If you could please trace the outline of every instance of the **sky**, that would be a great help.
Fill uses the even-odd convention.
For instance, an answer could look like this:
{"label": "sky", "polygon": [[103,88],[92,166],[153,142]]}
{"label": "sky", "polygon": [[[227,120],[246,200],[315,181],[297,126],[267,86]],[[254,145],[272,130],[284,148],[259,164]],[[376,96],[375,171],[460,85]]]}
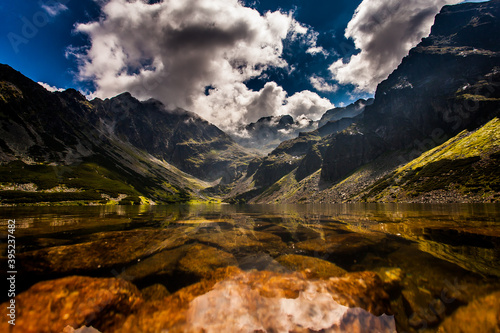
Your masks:
{"label": "sky", "polygon": [[109,98],[128,91],[141,100],[156,98],[170,108],[180,107],[195,112],[223,129],[235,131],[240,125],[255,121],[264,116],[289,114],[296,118],[305,117],[317,119],[328,109],[373,96],[378,83],[385,79],[399,64],[408,51],[429,34],[435,16],[444,5],[457,4],[457,0],[161,0],[40,0],[11,1],[0,0],[0,60],[52,91],[69,88],[77,88],[90,98]]}

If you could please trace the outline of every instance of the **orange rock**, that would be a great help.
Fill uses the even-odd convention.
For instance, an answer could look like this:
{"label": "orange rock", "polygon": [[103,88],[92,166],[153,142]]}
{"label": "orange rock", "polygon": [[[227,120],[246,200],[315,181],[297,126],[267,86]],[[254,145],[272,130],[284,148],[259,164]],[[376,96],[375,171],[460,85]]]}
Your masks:
{"label": "orange rock", "polygon": [[144,278],[150,276],[170,274],[171,275],[177,270],[195,276],[199,279],[206,277],[217,268],[237,265],[237,262],[233,255],[228,253],[206,245],[197,243],[195,244],[189,244],[170,250],[166,250],[148,257],[125,269],[119,277],[123,278],[130,281],[136,281]]}
{"label": "orange rock", "polygon": [[441,326],[439,328],[438,332],[443,333],[479,333],[500,332],[500,292],[496,292],[487,296],[474,300],[466,306],[459,308],[452,316],[445,319]]}
{"label": "orange rock", "polygon": [[131,315],[116,332],[160,332],[164,330],[170,332],[256,332],[260,331],[299,332],[309,332],[327,330],[334,332],[365,332],[369,330],[381,332],[395,332],[395,323],[393,317],[383,316],[377,317],[365,310],[369,310],[378,315],[387,312],[388,295],[383,291],[382,282],[375,273],[365,272],[349,274],[344,277],[327,280],[309,280],[305,273],[283,274],[261,271],[244,272],[236,268],[229,267],[215,272],[212,278],[180,290],[167,298],[163,302],[143,307],[138,313]]}
{"label": "orange rock", "polygon": [[270,233],[241,229],[243,228],[235,230],[193,235],[192,238],[204,243],[214,244],[222,249],[231,253],[243,251],[241,250],[252,250],[252,252],[265,250],[278,253],[282,249],[286,247],[286,246],[279,237]]}
{"label": "orange rock", "polygon": [[[9,332],[9,324],[3,320],[0,324],[0,331],[4,332],[35,333],[53,332],[58,333],[62,332],[66,326],[79,327],[84,325],[93,326],[102,331],[121,321],[131,312],[136,310],[143,302],[139,290],[132,284],[121,279],[109,278],[94,278],[74,276],[60,279],[42,282],[38,283],[16,297],[16,325],[11,327]],[[0,306],[6,308],[7,302]]]}
{"label": "orange rock", "polygon": [[[375,317],[387,311],[388,296],[383,290],[383,283],[374,272],[347,273],[344,277],[319,280],[311,279],[308,272],[285,274],[262,271],[244,272],[235,267],[225,267],[213,272],[200,282],[182,289],[169,296],[164,296],[145,302],[135,286],[121,279],[100,279],[77,276],[39,283],[17,297],[18,309],[16,324],[12,332],[71,332],[74,327],[81,327],[75,332],[85,332],[91,325],[101,332],[199,332],[213,333],[226,332],[311,332],[325,330],[329,332],[362,332],[373,331],[391,333],[395,332],[394,318],[386,316]],[[3,322],[0,327],[6,333],[9,328]]]}

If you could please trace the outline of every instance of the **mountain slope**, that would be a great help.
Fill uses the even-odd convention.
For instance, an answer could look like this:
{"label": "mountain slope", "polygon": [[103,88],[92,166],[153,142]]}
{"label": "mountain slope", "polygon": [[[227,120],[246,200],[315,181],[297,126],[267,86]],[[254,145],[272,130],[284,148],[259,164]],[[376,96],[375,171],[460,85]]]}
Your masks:
{"label": "mountain slope", "polygon": [[222,177],[227,182],[236,179],[243,170],[249,160],[254,157],[241,147],[236,144],[228,135],[215,126],[209,123],[193,113],[181,109],[167,110],[163,104],[153,99],[143,102],[138,101],[127,92],[114,98],[103,100],[96,99],[91,102],[95,109],[94,117],[89,120],[97,127],[108,136],[117,138],[170,163],[188,173],[205,180],[214,181]]}
{"label": "mountain slope", "polygon": [[359,196],[367,201],[388,201],[395,200],[409,202],[444,201],[452,201],[458,198],[467,197],[474,201],[500,201],[500,121],[497,117],[475,131],[465,130],[442,145],[430,150],[411,162],[399,168],[392,173],[381,179]]}
{"label": "mountain slope", "polygon": [[[500,115],[500,45],[494,37],[500,29],[500,0],[494,0],[486,3],[471,3],[444,7],[437,17],[430,36],[413,49],[398,68],[383,82],[378,86],[373,104],[366,106],[364,112],[345,124],[338,123],[331,127],[341,131],[324,136],[318,131],[307,140],[300,138],[295,142],[303,150],[295,155],[300,161],[293,160],[284,153],[293,151],[296,147],[293,140],[281,145],[287,147],[282,153],[283,167],[279,168],[273,163],[274,170],[281,170],[280,175],[270,172],[267,165],[261,164],[255,174],[273,175],[268,183],[258,188],[259,182],[254,182],[254,189],[247,194],[233,193],[236,200],[243,199],[249,202],[338,202],[369,199],[357,195],[401,165],[407,163],[465,130],[473,131]],[[478,169],[487,180],[489,169]],[[268,158],[279,159],[274,151]]]}
{"label": "mountain slope", "polygon": [[[355,131],[338,135],[330,146],[322,170],[322,179],[326,181],[338,181],[357,168],[373,160],[388,150],[409,149],[417,148],[423,142],[431,141],[434,146],[457,134],[463,130],[476,128],[499,114],[497,98],[496,83],[491,81],[495,76],[500,65],[500,45],[491,38],[500,28],[500,1],[493,1],[484,3],[471,3],[444,7],[438,16],[429,38],[424,39],[402,62],[400,66],[383,82],[377,88],[374,104],[365,109],[364,118]],[[357,145],[357,149],[347,151],[342,148]]]}
{"label": "mountain slope", "polygon": [[[207,200],[201,190],[214,184],[205,182],[222,178],[226,181],[233,180],[253,156],[237,145],[222,131],[193,114],[182,110],[169,111],[158,101],[139,102],[127,93],[112,99],[88,101],[78,92],[72,89],[59,93],[51,93],[6,65],[0,65],[0,178],[1,188],[0,197],[3,203],[78,201],[106,202],[113,198],[117,201],[138,203],[142,201],[175,202],[193,199]],[[203,177],[206,181],[199,180],[184,171]]]}
{"label": "mountain slope", "polygon": [[374,99],[367,99],[369,100],[360,99],[354,103],[345,107],[341,107],[332,109],[327,111],[318,122],[318,128],[325,126],[329,122],[334,122],[346,118],[353,118],[361,114],[364,110],[367,105],[373,105]]}
{"label": "mountain slope", "polygon": [[443,144],[430,150],[408,163],[400,165],[402,161],[407,161],[412,157],[413,151],[388,153],[356,170],[343,180],[333,184],[321,181],[321,169],[299,182],[296,177],[297,169],[278,181],[261,194],[248,201],[252,203],[277,203],[350,202],[396,202],[421,203],[500,202],[500,140],[500,120],[495,118],[477,130],[469,131],[465,130]]}

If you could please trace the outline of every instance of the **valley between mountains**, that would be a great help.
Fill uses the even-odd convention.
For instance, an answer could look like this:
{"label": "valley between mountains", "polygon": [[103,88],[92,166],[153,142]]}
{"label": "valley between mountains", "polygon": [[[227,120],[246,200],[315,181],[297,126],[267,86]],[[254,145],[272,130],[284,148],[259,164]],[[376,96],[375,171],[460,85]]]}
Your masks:
{"label": "valley between mountains", "polygon": [[373,99],[358,101],[351,105],[327,111],[320,120],[294,119],[288,115],[264,118],[243,128],[247,136],[230,135],[191,112],[181,109],[169,109],[158,100],[139,101],[127,92],[107,100],[96,99],[89,101],[78,91],[71,89],[61,92],[50,92],[7,65],[0,65],[0,205],[111,204],[156,204],[194,202],[260,203],[416,202],[446,203],[453,202],[500,202],[500,44],[497,39],[500,28],[500,0],[484,3],[469,3],[444,7],[437,16],[430,36],[410,51],[396,70],[379,85]]}

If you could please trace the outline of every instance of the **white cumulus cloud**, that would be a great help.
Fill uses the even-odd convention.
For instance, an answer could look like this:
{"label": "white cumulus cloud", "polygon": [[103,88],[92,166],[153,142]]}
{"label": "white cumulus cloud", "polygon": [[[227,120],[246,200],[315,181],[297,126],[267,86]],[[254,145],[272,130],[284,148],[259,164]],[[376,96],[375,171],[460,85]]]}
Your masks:
{"label": "white cumulus cloud", "polygon": [[329,68],[334,78],[342,84],[354,84],[358,91],[374,92],[378,84],[385,79],[400,63],[402,59],[407,55],[409,50],[420,42],[422,38],[428,36],[435,16],[444,5],[457,3],[457,0],[413,0],[409,1],[393,0],[364,0],[357,9],[345,32],[346,38],[352,38],[359,53],[351,57],[350,61],[345,65],[342,60],[335,61]]}
{"label": "white cumulus cloud", "polygon": [[315,93],[308,91],[302,91],[289,96],[286,91],[275,82],[269,82],[259,91],[251,91],[242,83],[237,84],[212,91],[208,96],[200,96],[195,102],[197,112],[201,114],[207,119],[214,122],[225,129],[231,131],[243,123],[255,122],[262,117],[269,116],[276,116],[288,114],[297,119],[302,116],[306,116],[311,119],[319,119],[321,115],[335,106],[328,99],[322,98]]}
{"label": "white cumulus cloud", "polygon": [[329,83],[323,78],[313,75],[309,80],[311,84],[317,91],[324,92],[335,92],[338,90],[338,86]]}
{"label": "white cumulus cloud", "polygon": [[[71,52],[79,62],[79,79],[93,81],[96,87],[96,96],[107,98],[126,91],[139,98],[146,99],[152,97],[160,100],[168,106],[182,107],[196,112],[208,120],[224,128],[279,112],[289,101],[286,92],[274,82],[270,82],[260,91],[250,91],[243,82],[261,75],[268,67],[289,69],[282,57],[284,39],[307,38],[309,29],[293,19],[292,14],[278,11],[261,14],[256,10],[246,7],[239,0],[163,0],[151,4],[144,0],[109,0],[102,6],[102,16],[99,21],[76,25],[76,31],[90,36],[91,44],[88,48]],[[314,112],[327,103],[317,95],[306,99],[320,104],[308,108]]]}
{"label": "white cumulus cloud", "polygon": [[307,90],[298,92],[288,98],[285,105],[283,107],[281,114],[288,114],[298,118],[302,116],[306,116],[311,119],[315,120],[319,118],[328,110],[335,107],[328,99],[322,98],[315,93]]}

